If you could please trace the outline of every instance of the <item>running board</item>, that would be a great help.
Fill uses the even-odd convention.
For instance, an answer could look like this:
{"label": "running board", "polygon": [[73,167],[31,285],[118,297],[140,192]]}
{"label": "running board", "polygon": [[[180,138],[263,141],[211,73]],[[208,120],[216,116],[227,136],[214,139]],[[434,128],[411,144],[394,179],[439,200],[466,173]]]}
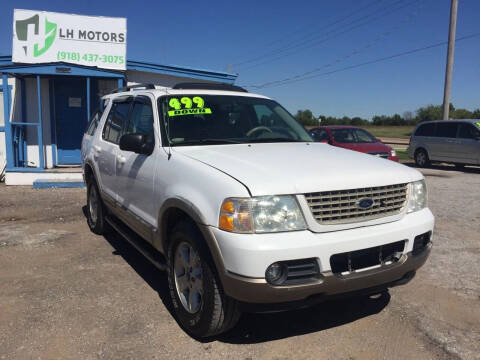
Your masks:
{"label": "running board", "polygon": [[108,224],[116,231],[126,240],[138,251],[144,256],[155,266],[160,270],[166,270],[167,268],[166,262],[162,255],[154,248],[129,228],[118,220],[112,217],[108,216],[105,219]]}

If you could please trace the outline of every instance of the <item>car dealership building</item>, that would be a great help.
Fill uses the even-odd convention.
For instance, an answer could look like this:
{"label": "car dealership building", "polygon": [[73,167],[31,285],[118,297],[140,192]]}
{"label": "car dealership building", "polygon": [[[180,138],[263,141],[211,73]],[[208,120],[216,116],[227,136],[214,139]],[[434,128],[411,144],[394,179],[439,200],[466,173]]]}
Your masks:
{"label": "car dealership building", "polygon": [[[100,104],[100,97],[116,88],[138,83],[151,83],[157,86],[170,87],[179,82],[216,82],[233,84],[237,75],[206,70],[136,61],[126,59],[126,20],[118,18],[88,17],[35,11],[15,10],[14,21],[13,56],[0,56],[0,115],[0,173],[4,172],[6,185],[27,185],[63,181],[82,181],[80,147],[83,134],[90,117]],[[88,21],[97,27],[101,26],[102,31],[89,30]],[[34,43],[28,42],[30,34],[35,34]],[[77,47],[79,42],[85,49],[72,47]],[[112,54],[104,54],[108,49]],[[69,25],[63,27],[62,22]]]}

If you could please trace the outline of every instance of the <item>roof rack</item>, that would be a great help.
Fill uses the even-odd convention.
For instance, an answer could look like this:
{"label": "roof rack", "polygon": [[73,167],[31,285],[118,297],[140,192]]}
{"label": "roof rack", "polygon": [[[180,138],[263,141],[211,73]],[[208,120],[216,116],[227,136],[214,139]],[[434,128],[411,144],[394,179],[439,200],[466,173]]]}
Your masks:
{"label": "roof rack", "polygon": [[155,86],[151,83],[139,83],[141,84],[129,85],[125,87],[115,89],[110,92],[111,94],[116,93],[122,92],[129,91],[133,89],[140,88],[151,89],[155,89]]}
{"label": "roof rack", "polygon": [[249,92],[241,87],[234,85],[222,83],[203,83],[185,82],[182,83],[178,83],[173,86],[172,89],[193,89],[216,90],[231,91],[242,92]]}

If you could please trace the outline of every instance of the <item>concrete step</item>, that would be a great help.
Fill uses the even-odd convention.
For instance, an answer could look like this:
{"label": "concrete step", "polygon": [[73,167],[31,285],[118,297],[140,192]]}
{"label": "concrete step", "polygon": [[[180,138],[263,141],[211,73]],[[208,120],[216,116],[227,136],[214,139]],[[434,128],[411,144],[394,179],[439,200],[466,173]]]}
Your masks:
{"label": "concrete step", "polygon": [[38,179],[33,181],[33,188],[35,189],[52,188],[78,188],[85,187],[85,186],[84,182],[80,180],[70,179],[71,180],[65,179]]}

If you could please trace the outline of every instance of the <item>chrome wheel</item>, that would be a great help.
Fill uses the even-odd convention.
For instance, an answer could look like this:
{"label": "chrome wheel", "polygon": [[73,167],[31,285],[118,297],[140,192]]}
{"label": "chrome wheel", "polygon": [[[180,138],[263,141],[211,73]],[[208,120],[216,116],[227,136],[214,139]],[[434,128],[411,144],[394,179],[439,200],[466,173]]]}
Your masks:
{"label": "chrome wheel", "polygon": [[98,215],[98,209],[99,203],[97,191],[95,186],[91,186],[90,189],[88,202],[90,218],[93,225],[97,223]]}
{"label": "chrome wheel", "polygon": [[203,288],[202,273],[201,260],[197,251],[187,242],[182,242],[175,251],[174,264],[175,286],[177,294],[185,310],[192,314],[197,312],[201,309],[203,301]]}

